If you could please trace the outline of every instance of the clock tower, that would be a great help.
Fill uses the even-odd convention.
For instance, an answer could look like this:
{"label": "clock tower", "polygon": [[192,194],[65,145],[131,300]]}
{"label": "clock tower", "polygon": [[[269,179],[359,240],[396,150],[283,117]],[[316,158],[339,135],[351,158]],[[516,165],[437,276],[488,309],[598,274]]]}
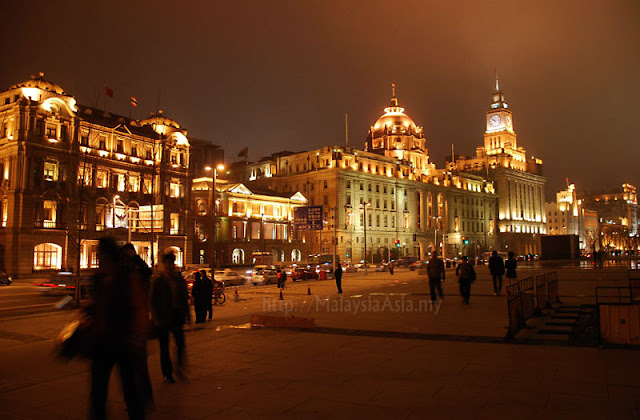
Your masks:
{"label": "clock tower", "polygon": [[496,81],[495,90],[492,96],[492,102],[489,109],[486,113],[486,128],[484,136],[485,149],[488,154],[494,154],[501,153],[506,149],[512,149],[517,150],[517,141],[513,126],[513,119],[512,112],[508,109],[508,105],[505,101],[504,96],[499,86],[499,81],[496,73]]}

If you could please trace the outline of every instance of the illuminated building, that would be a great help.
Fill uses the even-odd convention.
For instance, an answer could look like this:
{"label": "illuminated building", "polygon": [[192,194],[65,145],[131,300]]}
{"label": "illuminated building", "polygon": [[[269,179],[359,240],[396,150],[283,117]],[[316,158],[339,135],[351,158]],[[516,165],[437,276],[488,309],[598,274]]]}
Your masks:
{"label": "illuminated building", "polygon": [[577,198],[575,184],[569,184],[566,190],[556,193],[556,202],[547,202],[545,205],[547,232],[548,235],[575,235],[579,237],[579,246],[581,250],[585,250],[589,249],[584,222],[584,210],[582,206],[582,200]]}
{"label": "illuminated building", "polygon": [[122,242],[130,240],[144,259],[151,264],[151,257],[170,249],[176,253],[179,266],[190,258],[190,230],[186,230],[189,198],[188,178],[190,146],[184,129],[161,113],[141,121],[80,105],[59,86],[46,80],[43,73],[0,93],[0,161],[2,177],[0,185],[2,224],[0,231],[0,264],[12,275],[27,275],[38,271],[76,270],[79,253],[81,269],[97,267],[97,239],[109,235]]}
{"label": "illuminated building", "polygon": [[486,112],[486,127],[484,135],[484,146],[476,148],[476,157],[454,156],[448,164],[452,168],[485,176],[494,183],[498,197],[498,237],[501,251],[513,251],[517,255],[539,254],[539,240],[538,235],[546,233],[546,216],[544,207],[546,178],[542,174],[542,160],[534,157],[527,158],[526,150],[517,144],[517,137],[514,127],[513,115],[505,100],[496,77],[496,86],[490,107]]}
{"label": "illuminated building", "polygon": [[[212,188],[213,180],[212,176],[193,179],[192,194],[194,214],[194,224],[193,255],[198,259],[194,263],[216,266],[237,265],[251,265],[253,252],[271,252],[274,263],[301,261],[307,251],[305,243],[296,236],[292,224],[294,207],[306,205],[307,199],[300,193],[279,193],[257,185],[248,187],[241,183],[233,183],[223,180],[216,179],[215,199]],[[213,218],[214,205],[216,210]]]}
{"label": "illuminated building", "polygon": [[613,253],[632,251],[636,252],[640,250],[640,208],[638,204],[636,186],[629,184],[623,184],[619,190],[607,192],[589,193],[581,197],[586,208],[597,212],[599,221],[600,236],[598,243],[602,250]]}
{"label": "illuminated building", "polygon": [[366,226],[367,261],[379,261],[410,254],[424,259],[431,250],[444,250],[446,257],[456,257],[462,254],[475,256],[495,247],[496,198],[492,183],[477,175],[436,169],[429,161],[424,133],[400,107],[394,92],[390,105],[370,129],[364,150],[338,145],[298,153],[282,152],[243,166],[247,174],[235,176],[280,191],[300,191],[309,199],[308,206],[322,206],[324,225],[321,231],[301,232],[311,254],[333,254],[334,248],[342,261],[358,262],[364,259],[364,231]]}

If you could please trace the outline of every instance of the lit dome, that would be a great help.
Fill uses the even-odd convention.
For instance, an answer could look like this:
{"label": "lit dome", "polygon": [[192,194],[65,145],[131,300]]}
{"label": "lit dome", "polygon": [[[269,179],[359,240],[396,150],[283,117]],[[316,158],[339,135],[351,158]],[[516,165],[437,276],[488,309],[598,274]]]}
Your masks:
{"label": "lit dome", "polygon": [[417,129],[415,122],[408,116],[404,112],[404,108],[397,106],[397,100],[394,96],[392,100],[392,106],[385,108],[385,113],[374,123],[374,130],[380,130],[386,127],[390,128],[397,127],[401,127],[405,129],[410,129],[415,132]]}
{"label": "lit dome", "polygon": [[176,121],[163,115],[163,111],[159,110],[158,114],[153,113],[147,118],[139,122],[142,125],[146,125],[150,124],[155,125],[160,125],[169,127],[173,127],[179,130],[180,126]]}
{"label": "lit dome", "polygon": [[52,92],[58,94],[65,95],[64,90],[58,85],[49,81],[44,78],[45,73],[41,72],[37,75],[39,76],[31,75],[30,79],[24,82],[15,85],[10,88],[15,89],[24,87],[33,88],[37,88],[45,91]]}

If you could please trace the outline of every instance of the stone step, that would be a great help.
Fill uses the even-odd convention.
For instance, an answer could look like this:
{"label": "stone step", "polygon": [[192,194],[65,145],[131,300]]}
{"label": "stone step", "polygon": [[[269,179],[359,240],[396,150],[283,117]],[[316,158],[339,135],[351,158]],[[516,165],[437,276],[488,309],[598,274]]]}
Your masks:
{"label": "stone step", "polygon": [[575,322],[571,322],[553,321],[548,321],[544,324],[547,326],[562,327],[573,327],[575,324]]}

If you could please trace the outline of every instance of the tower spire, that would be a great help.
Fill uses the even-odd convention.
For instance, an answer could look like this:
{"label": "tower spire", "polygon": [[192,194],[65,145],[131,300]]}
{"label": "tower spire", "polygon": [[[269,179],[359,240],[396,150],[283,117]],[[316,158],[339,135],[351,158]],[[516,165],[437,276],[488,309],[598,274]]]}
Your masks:
{"label": "tower spire", "polygon": [[392,83],[392,97],[395,97],[396,96],[395,91],[395,83]]}
{"label": "tower spire", "polygon": [[497,68],[494,69],[495,74],[495,78],[496,92],[500,91],[499,86],[499,80],[498,75]]}

